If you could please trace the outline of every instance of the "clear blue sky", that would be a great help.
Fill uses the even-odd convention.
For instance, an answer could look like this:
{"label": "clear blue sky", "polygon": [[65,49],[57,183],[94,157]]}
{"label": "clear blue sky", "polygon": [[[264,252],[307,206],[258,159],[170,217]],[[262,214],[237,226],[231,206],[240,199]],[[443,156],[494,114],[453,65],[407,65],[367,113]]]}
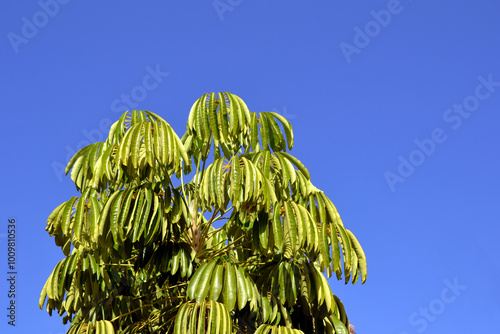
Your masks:
{"label": "clear blue sky", "polygon": [[[46,279],[63,254],[44,230],[49,213],[58,205],[76,193],[72,182],[59,171],[71,154],[88,140],[100,140],[112,121],[129,107],[153,111],[163,116],[182,136],[191,104],[205,92],[230,91],[244,99],[252,111],[276,111],[291,119],[297,141],[293,153],[309,168],[315,185],[326,192],[336,205],[346,226],[356,234],[368,256],[368,283],[349,287],[331,279],[332,290],[342,299],[358,334],[473,333],[494,333],[500,326],[499,206],[500,80],[500,3],[492,0],[472,1],[391,0],[375,1],[266,1],[234,0],[206,1],[41,1],[3,1],[0,7],[1,100],[2,108],[0,267],[0,332],[5,333],[64,333],[61,319],[38,309],[38,296]],[[7,325],[7,218],[17,219],[17,328]]]}

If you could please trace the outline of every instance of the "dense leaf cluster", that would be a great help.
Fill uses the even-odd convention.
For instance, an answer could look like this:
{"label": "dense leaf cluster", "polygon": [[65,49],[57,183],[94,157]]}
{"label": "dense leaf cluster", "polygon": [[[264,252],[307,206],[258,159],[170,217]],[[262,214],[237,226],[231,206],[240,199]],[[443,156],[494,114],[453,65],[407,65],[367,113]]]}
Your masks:
{"label": "dense leaf cluster", "polygon": [[349,323],[342,303],[331,291],[326,278],[334,275],[347,282],[366,281],[366,260],[362,249],[354,235],[345,228],[335,207],[328,197],[312,184],[308,170],[299,160],[286,151],[293,148],[293,133],[290,123],[281,115],[270,112],[252,113],[238,96],[228,93],[204,94],[194,103],[189,115],[186,132],[180,139],[166,120],[148,111],[125,112],[111,128],[107,140],[89,145],[76,153],[66,167],[80,194],[59,205],[48,218],[47,230],[66,256],[55,267],[43,288],[40,298],[40,309],[45,305],[50,315],[54,310],[72,325],[68,333],[346,333]]}

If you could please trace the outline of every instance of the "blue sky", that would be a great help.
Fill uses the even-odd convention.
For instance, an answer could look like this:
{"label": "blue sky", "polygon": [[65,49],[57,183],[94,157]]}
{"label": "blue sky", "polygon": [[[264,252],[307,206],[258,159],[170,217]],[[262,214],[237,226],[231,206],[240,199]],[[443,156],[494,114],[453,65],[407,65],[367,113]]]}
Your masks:
{"label": "blue sky", "polygon": [[[407,0],[359,1],[251,1],[247,0],[189,1],[95,1],[44,0],[1,2],[0,32],[2,112],[1,184],[0,273],[0,332],[63,334],[62,320],[38,309],[38,297],[44,282],[63,254],[44,230],[47,217],[54,208],[77,192],[69,177],[61,175],[61,168],[79,147],[104,138],[110,124],[127,108],[149,110],[164,117],[182,136],[191,104],[204,93],[226,91],[239,95],[253,111],[276,111],[292,120],[296,142],[293,152],[310,170],[313,182],[334,201],[346,226],[356,234],[368,257],[368,279],[366,285],[345,286],[342,282],[330,281],[334,293],[341,298],[358,333],[490,333],[500,325],[499,283],[499,195],[500,51],[500,3],[496,1]],[[7,219],[16,218],[17,253],[16,328],[7,325]]]}

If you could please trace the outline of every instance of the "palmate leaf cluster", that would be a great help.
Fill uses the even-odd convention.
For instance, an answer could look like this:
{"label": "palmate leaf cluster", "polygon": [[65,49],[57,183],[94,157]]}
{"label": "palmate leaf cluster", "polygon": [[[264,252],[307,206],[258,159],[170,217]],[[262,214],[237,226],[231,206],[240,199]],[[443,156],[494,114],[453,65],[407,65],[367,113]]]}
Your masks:
{"label": "palmate leaf cluster", "polygon": [[292,150],[294,138],[291,125],[283,116],[272,112],[252,113],[238,96],[228,93],[204,94],[191,108],[185,133],[180,139],[166,120],[149,111],[125,112],[111,128],[106,141],[92,144],[78,151],[66,167],[80,194],[57,206],[48,219],[46,229],[66,256],[56,266],[42,288],[39,305],[50,313],[56,312],[71,324],[69,333],[348,333],[349,322],[342,303],[331,291],[327,278],[333,275],[347,282],[366,281],[366,261],[362,248],[353,234],[345,228],[335,207],[328,197],[313,185],[307,168],[286,150]]}

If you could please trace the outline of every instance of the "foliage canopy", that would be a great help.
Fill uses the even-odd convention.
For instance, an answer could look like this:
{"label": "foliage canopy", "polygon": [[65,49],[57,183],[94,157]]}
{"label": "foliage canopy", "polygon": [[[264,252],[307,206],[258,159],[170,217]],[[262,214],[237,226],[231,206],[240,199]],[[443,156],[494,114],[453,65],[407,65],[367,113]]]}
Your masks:
{"label": "foliage canopy", "polygon": [[335,275],[346,282],[366,281],[366,262],[364,253],[354,234],[345,228],[332,201],[313,185],[307,168],[286,150],[292,150],[294,139],[291,125],[283,116],[272,112],[251,113],[241,98],[231,93],[209,93],[196,100],[190,111],[185,134],[180,139],[170,125],[158,115],[148,111],[125,112],[112,126],[107,140],[89,145],[78,151],[67,165],[79,194],[58,206],[49,216],[46,229],[66,256],[56,266],[44,285],[39,302],[50,314],[54,311],[71,323],[68,333],[257,333],[348,333],[349,323],[342,302],[332,293],[326,278]]}

